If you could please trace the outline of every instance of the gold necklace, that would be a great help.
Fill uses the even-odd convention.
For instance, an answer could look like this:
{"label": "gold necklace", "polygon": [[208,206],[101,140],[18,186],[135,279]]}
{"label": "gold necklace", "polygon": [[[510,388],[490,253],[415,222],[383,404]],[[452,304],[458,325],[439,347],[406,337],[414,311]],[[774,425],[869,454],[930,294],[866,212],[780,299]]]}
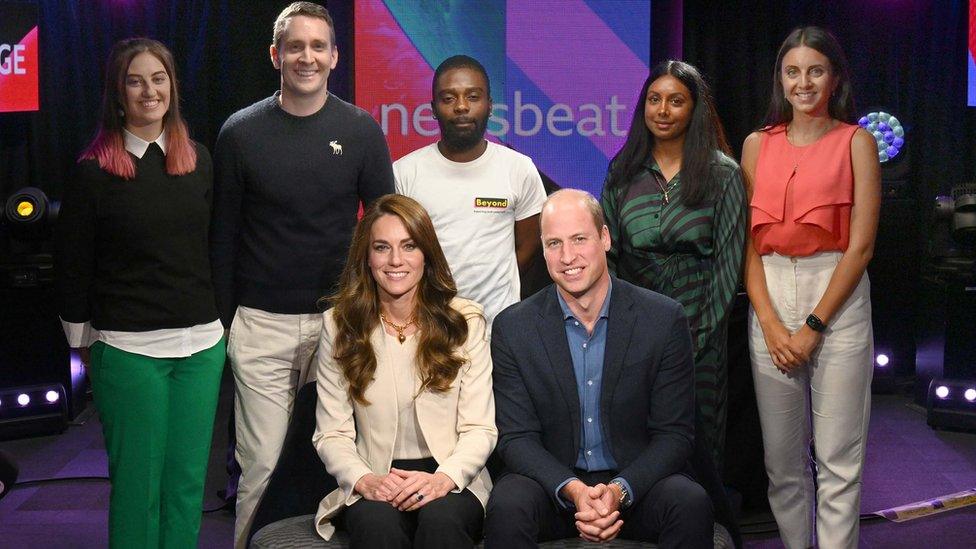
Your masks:
{"label": "gold necklace", "polygon": [[669,192],[674,189],[676,182],[676,177],[672,178],[671,182],[665,182],[663,175],[656,172],[654,172],[654,178],[662,193],[663,197],[663,202],[665,205],[669,204]]}
{"label": "gold necklace", "polygon": [[788,143],[791,148],[791,154],[793,162],[793,171],[791,175],[795,175],[798,169],[798,165],[803,159],[812,147],[815,144],[828,132],[833,128],[829,126],[825,129],[812,141],[803,147],[803,152],[797,158],[796,151],[799,147],[794,144],[790,134],[790,127],[788,124],[785,132]]}
{"label": "gold necklace", "polygon": [[382,321],[397,332],[397,338],[400,344],[404,344],[406,337],[403,332],[410,326],[415,323],[415,319],[412,319],[406,323],[402,325],[398,325],[388,320],[381,311],[380,316]]}

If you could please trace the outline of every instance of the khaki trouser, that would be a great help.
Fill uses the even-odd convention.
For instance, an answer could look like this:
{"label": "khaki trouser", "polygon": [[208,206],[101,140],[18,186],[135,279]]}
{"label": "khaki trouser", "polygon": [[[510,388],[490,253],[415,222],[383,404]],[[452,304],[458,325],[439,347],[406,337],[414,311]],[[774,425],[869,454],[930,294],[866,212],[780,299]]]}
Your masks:
{"label": "khaki trouser", "polygon": [[254,514],[280,454],[297,390],[315,373],[311,366],[322,330],[322,314],[281,314],[240,306],[237,310],[229,332],[228,353],[235,378],[235,424],[237,441],[235,456],[241,468],[236,507],[235,548],[245,548]]}

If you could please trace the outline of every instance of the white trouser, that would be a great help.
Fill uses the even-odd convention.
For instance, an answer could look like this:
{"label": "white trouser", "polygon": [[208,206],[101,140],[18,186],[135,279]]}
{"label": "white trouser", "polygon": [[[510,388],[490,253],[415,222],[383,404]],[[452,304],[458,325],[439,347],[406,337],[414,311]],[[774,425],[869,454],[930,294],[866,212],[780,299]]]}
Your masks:
{"label": "white trouser", "polygon": [[[871,319],[870,286],[866,272],[849,298],[831,320],[819,346],[804,367],[788,375],[779,371],[772,362],[755,312],[750,309],[749,332],[750,353],[765,450],[765,465],[769,480],[768,497],[784,544],[791,549],[813,547],[813,522],[816,505],[816,543],[823,549],[857,548],[858,543],[861,479],[870,410],[870,389],[873,370],[873,337]],[[809,257],[793,258],[772,254],[762,256],[768,292],[776,312],[790,333],[800,329],[823,295],[833,272],[841,256],[841,252],[824,252]],[[813,438],[818,483],[815,490],[811,468],[810,443]]]}
{"label": "white trouser", "polygon": [[236,442],[235,456],[242,470],[237,493],[235,530],[235,548],[244,549],[253,517],[280,454],[297,390],[315,373],[310,367],[322,330],[322,314],[279,314],[242,306],[237,309],[228,337],[228,353],[235,378],[235,414]]}

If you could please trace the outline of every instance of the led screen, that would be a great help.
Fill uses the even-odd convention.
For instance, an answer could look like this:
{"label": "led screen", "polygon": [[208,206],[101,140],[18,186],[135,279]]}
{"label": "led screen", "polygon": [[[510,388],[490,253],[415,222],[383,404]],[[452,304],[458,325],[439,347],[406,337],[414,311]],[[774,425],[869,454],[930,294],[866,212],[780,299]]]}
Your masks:
{"label": "led screen", "polygon": [[4,2],[0,1],[0,112],[31,111],[38,110],[38,44],[37,7],[32,4]]}
{"label": "led screen", "polygon": [[968,106],[976,106],[976,0],[971,0],[969,6],[969,22],[968,45],[968,53],[967,57],[968,63]]}
{"label": "led screen", "polygon": [[439,131],[430,106],[432,76],[437,64],[453,54],[467,54],[479,60],[488,69],[494,108],[488,131],[491,138],[531,157],[540,170],[560,187],[583,188],[599,195],[609,159],[617,152],[625,138],[640,87],[647,75],[650,52],[650,0],[448,0],[419,2],[406,0],[359,0],[355,7],[355,102],[374,116],[385,131],[394,160],[438,139]]}

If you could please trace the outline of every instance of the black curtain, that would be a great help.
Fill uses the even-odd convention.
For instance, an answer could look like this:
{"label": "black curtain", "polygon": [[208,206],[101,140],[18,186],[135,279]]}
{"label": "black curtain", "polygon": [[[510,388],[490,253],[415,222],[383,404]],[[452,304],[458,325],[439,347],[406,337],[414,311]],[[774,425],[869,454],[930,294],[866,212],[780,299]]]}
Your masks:
{"label": "black curtain", "polygon": [[[824,25],[838,36],[850,60],[859,113],[871,107],[885,107],[902,119],[909,131],[910,177],[925,202],[938,191],[972,179],[976,173],[976,126],[974,110],[966,107],[967,2],[963,0],[917,0],[912,2],[780,1],[774,0],[718,3],[701,0],[655,0],[655,46],[662,45],[673,16],[660,17],[678,8],[683,14],[684,58],[702,68],[716,91],[718,107],[734,149],[738,152],[745,136],[759,125],[768,100],[776,48],[792,27],[804,24]],[[194,137],[210,148],[223,121],[236,110],[272,93],[279,83],[268,56],[272,22],[288,0],[245,1],[241,0],[38,0],[41,49],[41,111],[34,113],[0,114],[0,191],[3,197],[25,185],[37,186],[57,197],[77,153],[92,136],[96,122],[105,58],[110,45],[118,39],[142,34],[165,42],[176,55],[184,111]],[[352,99],[352,0],[334,0],[327,5],[335,18],[340,61],[330,80],[330,89],[340,97]]]}
{"label": "black curtain", "polygon": [[777,48],[792,28],[802,25],[819,25],[832,31],[842,44],[850,63],[858,114],[882,108],[896,115],[906,126],[911,165],[908,175],[918,196],[927,207],[929,198],[975,176],[975,109],[966,107],[968,2],[964,0],[917,0],[910,2],[775,0],[719,3],[700,0],[684,0],[684,58],[703,70],[716,92],[717,106],[735,151],[740,152],[743,139],[761,123],[772,88],[772,76]]}
{"label": "black curtain", "polygon": [[[0,114],[0,200],[23,186],[36,186],[57,199],[80,150],[93,136],[97,122],[105,63],[111,44],[126,37],[145,36],[159,40],[170,48],[176,59],[182,111],[189,124],[192,137],[211,149],[221,125],[231,113],[275,92],[279,78],[268,57],[274,19],[289,0],[246,1],[242,0],[41,0],[37,3],[40,46],[40,108],[39,112]],[[351,99],[352,23],[353,0],[328,2],[328,7],[335,20],[341,62],[330,78],[330,90],[345,99]]]}

